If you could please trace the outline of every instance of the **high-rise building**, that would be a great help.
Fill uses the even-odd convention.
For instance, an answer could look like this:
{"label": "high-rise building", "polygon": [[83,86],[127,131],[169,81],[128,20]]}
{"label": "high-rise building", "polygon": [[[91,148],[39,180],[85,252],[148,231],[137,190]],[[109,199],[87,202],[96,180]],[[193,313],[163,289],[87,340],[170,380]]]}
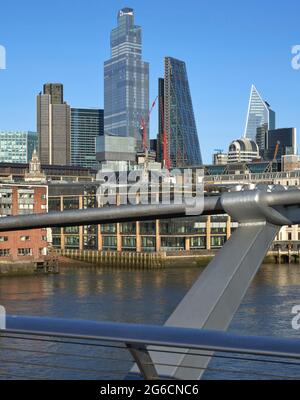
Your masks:
{"label": "high-rise building", "polygon": [[45,84],[43,90],[44,91],[37,96],[37,128],[39,140],[39,156],[42,164],[57,165],[70,165],[70,107],[63,99],[63,84]]}
{"label": "high-rise building", "polygon": [[264,124],[258,127],[257,129],[256,138],[256,142],[259,148],[260,155],[263,159],[265,156],[265,152],[267,148],[268,132],[268,123],[264,123]]}
{"label": "high-rise building", "polygon": [[271,109],[269,104],[265,101],[264,101],[254,85],[252,85],[251,90],[249,103],[244,137],[256,141],[257,129],[267,124],[268,130],[272,130],[275,129],[275,112]]}
{"label": "high-rise building", "polygon": [[104,109],[82,108],[71,108],[71,165],[75,165],[85,167],[95,168],[97,164],[96,157],[96,138],[99,136],[104,134]]}
{"label": "high-rise building", "polygon": [[[134,24],[134,10],[130,8],[124,8],[118,12],[118,26],[111,33],[111,58],[104,63],[104,128],[105,134],[126,137],[135,137],[138,149],[142,148],[142,136],[141,123],[143,118],[147,121],[149,109],[149,63],[142,61],[142,36],[141,27]],[[149,139],[149,125],[147,122],[147,135]]]}
{"label": "high-rise building", "polygon": [[282,156],[289,155],[296,155],[297,150],[296,137],[296,128],[284,128],[280,129],[270,130],[269,129],[267,137],[267,148],[265,152],[265,159],[272,161],[276,155],[276,160],[280,160]]}
{"label": "high-rise building", "polygon": [[51,95],[52,104],[62,104],[63,102],[63,85],[59,83],[48,83],[43,85],[43,93],[46,94]]}
{"label": "high-rise building", "polygon": [[164,160],[164,79],[159,77],[158,82],[158,125],[157,146],[157,160],[161,162]]}
{"label": "high-rise building", "polygon": [[202,159],[194,114],[185,62],[169,57],[165,57],[165,64],[164,93],[163,116],[163,123],[166,136],[168,156],[172,167],[194,166],[202,164]]}
{"label": "high-rise building", "polygon": [[24,131],[0,131],[0,162],[19,163],[27,163],[31,160],[33,152],[38,146],[38,137],[36,132]]}

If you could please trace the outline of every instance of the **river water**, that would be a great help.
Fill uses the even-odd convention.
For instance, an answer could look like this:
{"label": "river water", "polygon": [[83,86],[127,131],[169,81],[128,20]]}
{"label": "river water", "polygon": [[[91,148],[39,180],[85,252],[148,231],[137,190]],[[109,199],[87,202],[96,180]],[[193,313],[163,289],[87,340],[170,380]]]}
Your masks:
{"label": "river water", "polygon": [[[59,275],[0,278],[0,304],[4,306],[8,314],[70,318],[152,324],[163,324],[168,317],[200,274],[203,269],[192,267],[162,269],[160,270],[129,271],[102,269],[84,269],[64,268]],[[263,265],[256,276],[230,326],[229,331],[241,334],[273,336],[296,338],[300,338],[300,331],[293,330],[291,324],[293,316],[291,312],[293,306],[300,304],[300,265]],[[3,378],[9,378],[16,371],[20,372],[22,368],[11,363],[8,367],[2,366],[1,370]],[[225,378],[224,374],[213,369],[207,373],[207,378]],[[211,364],[216,367],[225,365],[223,360],[214,360]],[[42,372],[33,366],[32,375],[43,377]],[[280,375],[284,370],[284,366],[278,366],[276,372]],[[19,359],[24,360],[24,355],[13,352]],[[236,374],[228,377],[233,378],[241,378],[245,376]],[[68,374],[62,371],[60,377],[69,378]],[[46,377],[54,377],[54,373],[50,371]],[[65,349],[64,345],[58,344],[60,351]],[[51,349],[58,350],[52,343]],[[26,360],[30,359],[27,353]],[[79,375],[71,378],[79,378]]]}

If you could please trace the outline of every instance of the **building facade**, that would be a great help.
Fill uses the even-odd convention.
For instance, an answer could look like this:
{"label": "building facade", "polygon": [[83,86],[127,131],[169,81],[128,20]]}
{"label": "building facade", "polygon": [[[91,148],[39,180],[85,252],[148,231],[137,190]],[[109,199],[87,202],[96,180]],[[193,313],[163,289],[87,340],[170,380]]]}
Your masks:
{"label": "building facade", "polygon": [[[95,180],[96,178],[97,171],[89,168],[80,167],[76,166],[62,165],[51,165],[41,164],[40,169],[43,178],[50,182],[54,181],[67,182],[90,182]],[[23,181],[27,179],[32,178],[32,174],[28,176],[30,168],[30,163],[25,164],[15,163],[0,163],[0,182],[11,183],[15,182],[16,183],[25,182]]]}
{"label": "building facade", "polygon": [[104,110],[100,109],[84,108],[71,108],[71,165],[92,168],[96,168],[97,164],[96,157],[96,138],[104,135]]}
{"label": "building facade", "polygon": [[0,131],[0,162],[13,163],[28,163],[32,157],[33,151],[38,149],[38,137],[36,132],[26,131]]}
{"label": "building facade", "polygon": [[[48,244],[47,229],[33,229],[33,230],[6,232],[0,232],[0,264],[19,263],[28,263],[42,261],[47,252]],[[10,185],[4,184],[0,184],[0,217],[38,213],[43,213],[47,212],[48,191],[48,187],[43,185],[27,185],[23,184],[19,185],[14,184]]]}
{"label": "building facade", "polygon": [[228,154],[223,152],[217,152],[213,154],[213,165],[226,165],[228,162]]}
{"label": "building facade", "polygon": [[243,138],[241,139],[235,140],[230,144],[228,152],[228,163],[237,163],[250,162],[254,160],[258,160],[260,159],[259,150],[258,146],[255,141],[251,140],[247,138]]}
{"label": "building facade", "polygon": [[268,130],[275,129],[276,125],[275,118],[275,112],[271,109],[269,104],[265,101],[264,101],[254,85],[252,85],[251,90],[249,103],[244,137],[256,141],[257,129],[266,125]]}
{"label": "building facade", "polygon": [[[141,124],[142,120],[147,118],[149,111],[149,64],[142,60],[142,36],[141,27],[134,24],[134,10],[130,8],[124,8],[118,12],[118,26],[111,33],[111,58],[104,63],[104,130],[107,134],[126,137],[135,137],[139,151],[142,147],[142,135]],[[147,122],[147,135],[149,140],[149,125]]]}
{"label": "building facade", "polygon": [[202,159],[194,114],[185,62],[169,57],[165,57],[165,64],[164,91],[163,118],[164,127],[161,129],[165,132],[167,144],[168,157],[171,167],[198,166],[202,164]]}
{"label": "building facade", "polygon": [[296,155],[297,150],[296,135],[296,128],[283,128],[281,129],[269,130],[267,137],[267,148],[265,152],[265,159],[269,160],[273,160],[276,155],[276,160],[280,160],[282,156],[289,155]]}
{"label": "building facade", "polygon": [[69,165],[71,160],[70,141],[70,107],[63,99],[63,84],[45,84],[43,90],[44,91],[37,96],[37,129],[39,141],[39,156],[42,163],[53,165]]}

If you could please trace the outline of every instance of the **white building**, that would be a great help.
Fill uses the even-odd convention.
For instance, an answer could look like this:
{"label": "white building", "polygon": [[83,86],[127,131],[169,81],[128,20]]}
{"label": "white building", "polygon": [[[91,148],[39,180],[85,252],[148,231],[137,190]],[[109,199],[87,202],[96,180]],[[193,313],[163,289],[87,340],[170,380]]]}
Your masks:
{"label": "white building", "polygon": [[250,162],[254,160],[258,160],[260,159],[258,146],[254,141],[247,138],[241,138],[243,139],[239,139],[235,140],[230,144],[228,154],[228,163],[246,162]]}

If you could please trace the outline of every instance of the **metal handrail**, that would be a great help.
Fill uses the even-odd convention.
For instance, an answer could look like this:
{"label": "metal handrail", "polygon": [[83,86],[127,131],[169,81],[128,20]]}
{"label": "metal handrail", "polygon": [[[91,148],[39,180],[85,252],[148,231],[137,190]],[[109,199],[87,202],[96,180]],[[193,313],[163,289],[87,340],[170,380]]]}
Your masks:
{"label": "metal handrail", "polygon": [[0,331],[0,336],[6,333],[10,334],[61,337],[73,339],[87,339],[121,343],[127,345],[148,345],[175,348],[202,350],[247,354],[300,359],[300,340],[284,338],[253,336],[244,336],[221,331],[162,326],[120,323],[91,321],[36,317],[6,316],[6,329]]}

